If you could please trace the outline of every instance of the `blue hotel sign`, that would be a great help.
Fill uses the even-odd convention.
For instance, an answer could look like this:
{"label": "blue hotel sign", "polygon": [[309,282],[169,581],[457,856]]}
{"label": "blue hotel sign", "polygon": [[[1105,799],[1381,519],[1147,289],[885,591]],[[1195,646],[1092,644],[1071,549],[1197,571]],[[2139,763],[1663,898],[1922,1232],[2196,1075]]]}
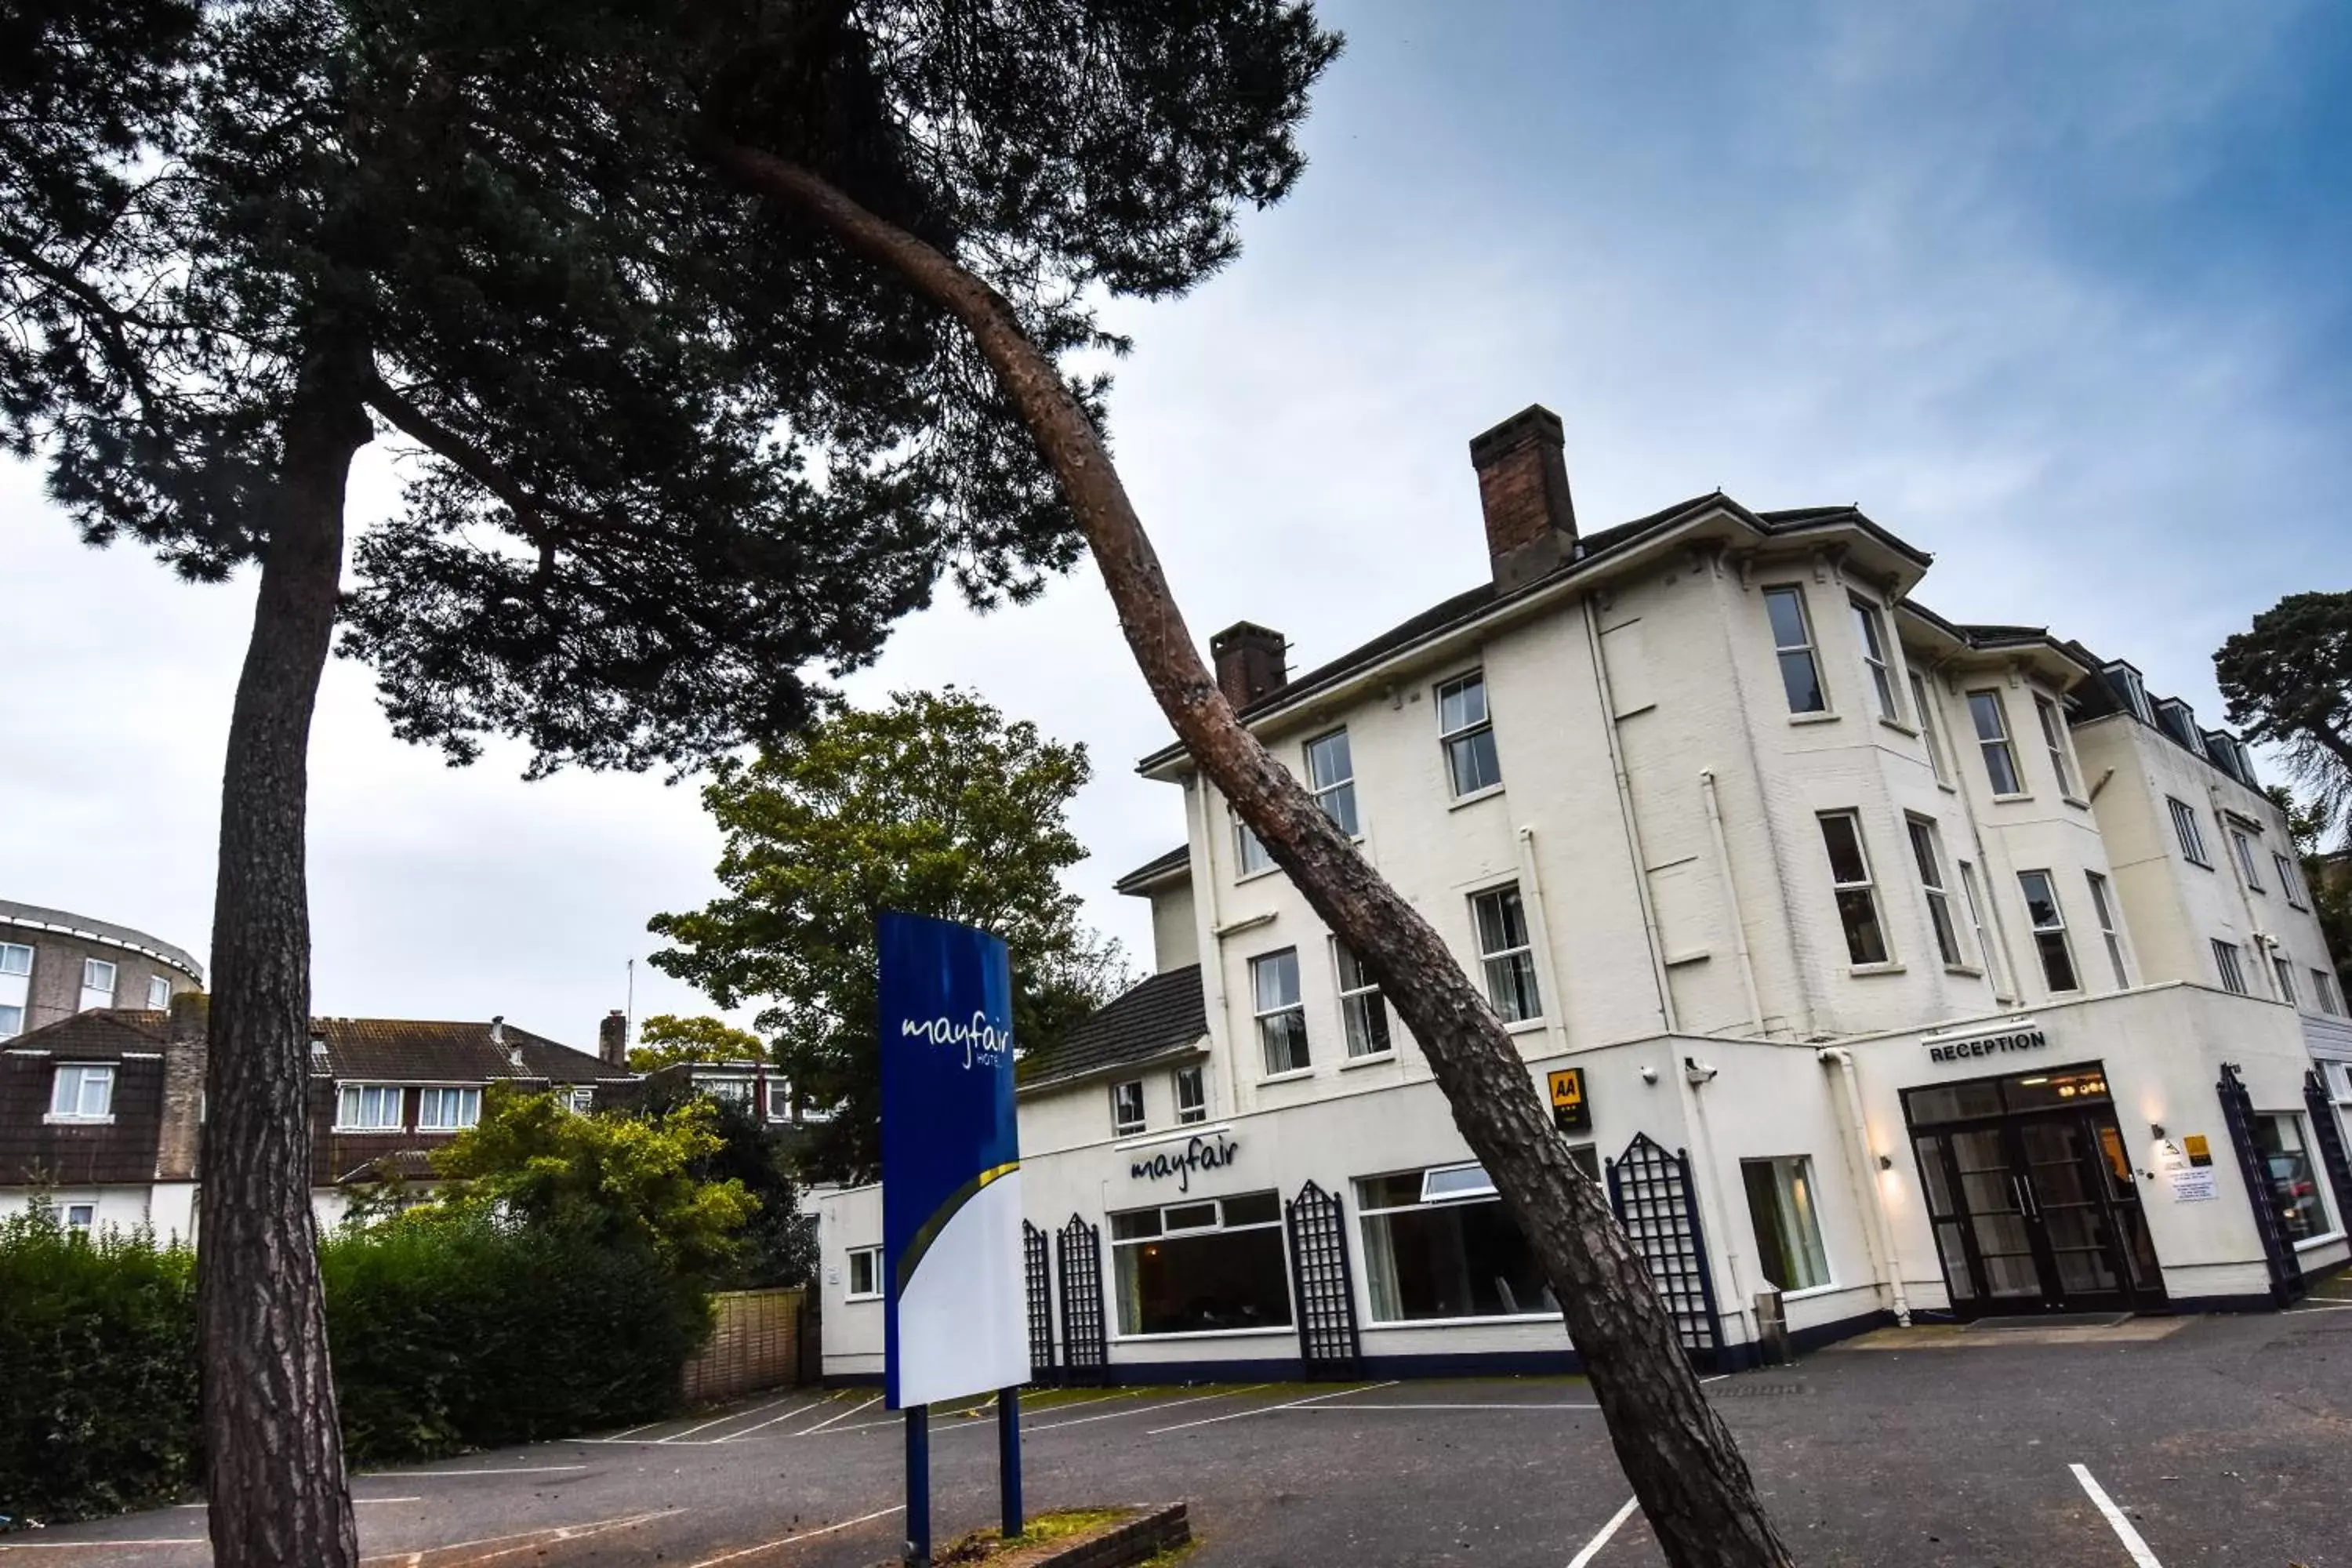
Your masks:
{"label": "blue hotel sign", "polygon": [[980,930],[926,917],[885,912],[878,925],[886,1318],[886,1386],[889,1408],[908,1408],[1019,1385],[1030,1378],[1024,1283],[1009,959],[1003,942]]}

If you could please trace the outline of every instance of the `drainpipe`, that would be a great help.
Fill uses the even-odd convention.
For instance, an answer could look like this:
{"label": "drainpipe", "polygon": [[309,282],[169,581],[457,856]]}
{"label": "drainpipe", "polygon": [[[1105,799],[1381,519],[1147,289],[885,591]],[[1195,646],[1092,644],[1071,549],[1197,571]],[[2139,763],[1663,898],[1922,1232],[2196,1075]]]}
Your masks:
{"label": "drainpipe", "polygon": [[1843,1098],[1847,1117],[1847,1152],[1850,1168],[1858,1161],[1861,1166],[1860,1178],[1872,1222],[1867,1232],[1874,1241],[1891,1296],[1891,1304],[1900,1326],[1911,1326],[1912,1317],[1892,1224],[1885,1209],[1874,1154],[1870,1145],[1865,1111],[1859,1084],[1858,1065],[1850,1047],[1836,1047],[1819,1049],[1816,1059],[1843,1068]]}
{"label": "drainpipe", "polygon": [[[1710,1125],[1699,1090],[1702,1082],[1712,1081],[1717,1069],[1688,1056],[1675,1071],[1678,1096],[1690,1133],[1689,1157],[1705,1179],[1695,1175],[1691,1184],[1700,1209],[1699,1218],[1723,1256],[1722,1280],[1729,1289],[1717,1290],[1717,1312],[1740,1332],[1749,1333],[1748,1322],[1756,1317],[1752,1294],[1746,1289],[1747,1273],[1739,1232],[1732,1228],[1717,1197],[1718,1165]],[[1761,1321],[1758,1321],[1753,1337],[1761,1339]]]}
{"label": "drainpipe", "polygon": [[1601,707],[1604,738],[1620,805],[1622,821],[1633,872],[1637,901],[1644,925],[1662,1027],[1669,1036],[1680,1030],[1664,960],[1662,937],[1652,898],[1630,780],[1620,748],[1613,698],[1601,646],[1594,595],[1587,593],[1582,599],[1583,616]]}
{"label": "drainpipe", "polygon": [[1752,1031],[1760,1037],[1764,1032],[1764,1015],[1747,934],[1744,912],[1729,854],[1713,770],[1701,770],[1699,779],[1706,819],[1730,919],[1731,934],[1739,974],[1748,1009]]}

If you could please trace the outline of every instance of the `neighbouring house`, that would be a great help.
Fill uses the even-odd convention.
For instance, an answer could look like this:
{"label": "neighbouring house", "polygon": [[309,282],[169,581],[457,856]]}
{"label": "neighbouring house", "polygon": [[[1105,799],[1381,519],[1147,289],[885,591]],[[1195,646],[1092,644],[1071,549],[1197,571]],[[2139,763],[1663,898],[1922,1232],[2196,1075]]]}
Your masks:
{"label": "neighbouring house", "polygon": [[[200,992],[175,994],[169,1011],[96,1007],[27,1032],[0,1047],[0,1208],[16,1206],[42,1193],[72,1229],[150,1226],[160,1238],[193,1239],[201,1168],[205,998]],[[388,1181],[430,1181],[430,1154],[479,1119],[483,1092],[496,1082],[557,1090],[582,1112],[632,1091],[639,1078],[616,1062],[621,1030],[616,1014],[599,1031],[603,1055],[591,1055],[494,1018],[485,1023],[322,1017],[312,1022],[310,1092],[313,1205],[322,1226],[340,1221],[356,1193]]]}
{"label": "neighbouring house", "polygon": [[[2287,828],[2239,740],[2147,689],[2135,667],[2038,626],[1956,623],[1918,600],[1931,557],[1852,505],[1759,512],[1717,491],[1592,532],[1574,514],[1558,418],[1532,407],[1471,442],[1491,575],[1297,676],[1279,632],[1243,622],[1211,641],[1219,685],[1244,721],[1446,939],[1509,1033],[1574,1159],[1604,1182],[1693,1353],[1724,1366],[1751,1362],[1776,1321],[1801,1347],[1899,1318],[2272,1307],[2346,1262],[2352,1195],[2341,1109],[2352,1101],[2352,1025]],[[1159,972],[1024,1068],[1018,1089],[1033,1360],[1118,1381],[1572,1367],[1556,1300],[1376,977],[1332,934],[1181,747],[1139,764],[1181,796],[1187,839],[1118,884],[1151,902]],[[825,1370],[838,1379],[880,1373],[886,1284],[878,1188],[819,1194]]]}

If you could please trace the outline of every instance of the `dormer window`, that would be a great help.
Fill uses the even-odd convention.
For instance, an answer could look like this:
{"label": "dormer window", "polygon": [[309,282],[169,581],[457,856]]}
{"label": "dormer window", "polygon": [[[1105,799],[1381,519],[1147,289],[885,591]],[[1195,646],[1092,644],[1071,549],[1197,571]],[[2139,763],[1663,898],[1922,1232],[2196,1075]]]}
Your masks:
{"label": "dormer window", "polygon": [[403,1125],[403,1090],[399,1086],[348,1083],[341,1087],[337,1128],[345,1131],[376,1131],[399,1130]]}
{"label": "dormer window", "polygon": [[418,1127],[420,1131],[457,1131],[475,1126],[478,1122],[482,1090],[478,1088],[426,1088],[420,1092]]}
{"label": "dormer window", "polygon": [[48,1121],[111,1121],[111,1097],[116,1069],[112,1064],[63,1064],[56,1069]]}
{"label": "dormer window", "polygon": [[2142,676],[2137,668],[2118,660],[2105,667],[2105,671],[2116,689],[2120,693],[2128,710],[2142,722],[2153,723],[2155,720]]}

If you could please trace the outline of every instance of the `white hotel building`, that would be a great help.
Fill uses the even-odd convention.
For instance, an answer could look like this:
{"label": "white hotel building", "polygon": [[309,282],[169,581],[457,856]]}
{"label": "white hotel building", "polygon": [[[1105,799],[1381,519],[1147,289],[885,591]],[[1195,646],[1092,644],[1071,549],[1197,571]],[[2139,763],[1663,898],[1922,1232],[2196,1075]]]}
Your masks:
{"label": "white hotel building", "polygon": [[[1930,559],[1852,507],[1755,513],[1718,492],[1580,537],[1553,415],[1532,407],[1472,442],[1495,575],[1318,669],[1289,677],[1278,634],[1244,623],[1213,639],[1220,679],[1244,716],[1482,980],[1542,1091],[1561,1073],[1562,1134],[1609,1185],[1695,1352],[1721,1365],[1753,1360],[1773,1300],[1801,1347],[1886,1322],[1991,1314],[2266,1308],[2347,1260],[2343,1105],[2352,1105],[2352,1029],[2282,815],[2256,785],[2243,745],[2146,690],[2137,670],[2037,627],[1953,625],[1915,599]],[[1024,1070],[1020,1110],[1037,1370],[1113,1378],[1565,1368],[1574,1356],[1542,1277],[1466,1147],[1413,1039],[1179,748],[1140,764],[1184,795],[1189,841],[1120,883],[1152,902],[1159,972]],[[834,1378],[880,1373],[879,1188],[821,1195],[825,1362]]]}

